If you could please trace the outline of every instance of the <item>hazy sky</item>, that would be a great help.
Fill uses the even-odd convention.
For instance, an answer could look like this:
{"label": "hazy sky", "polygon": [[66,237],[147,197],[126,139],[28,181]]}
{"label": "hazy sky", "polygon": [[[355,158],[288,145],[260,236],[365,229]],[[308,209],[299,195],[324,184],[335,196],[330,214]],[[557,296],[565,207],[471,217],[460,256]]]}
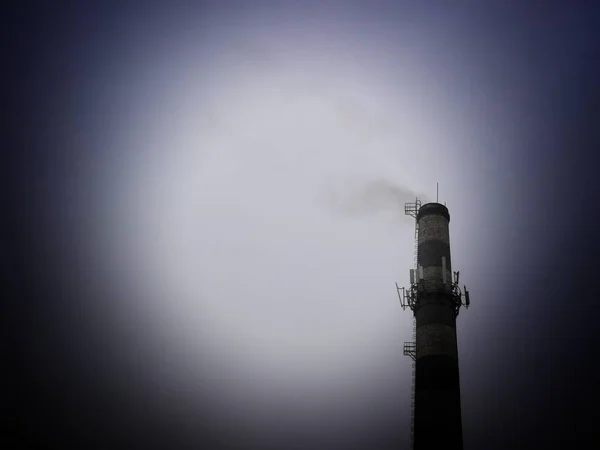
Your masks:
{"label": "hazy sky", "polygon": [[413,261],[414,221],[404,216],[405,201],[435,201],[438,182],[440,201],[449,207],[452,263],[471,292],[472,307],[457,318],[465,449],[544,445],[568,435],[559,428],[547,430],[565,395],[541,407],[550,385],[563,377],[557,365],[569,347],[553,347],[553,339],[583,339],[563,323],[566,298],[555,293],[555,281],[576,272],[574,234],[567,212],[573,210],[571,171],[578,162],[569,149],[588,143],[572,123],[589,98],[595,68],[585,66],[598,56],[593,29],[598,14],[549,2],[542,7],[491,1],[449,6],[443,2],[218,2],[190,4],[85,4],[28,14],[14,10],[15,74],[23,74],[22,109],[36,132],[26,139],[36,156],[14,160],[30,182],[23,192],[33,196],[20,217],[27,216],[34,252],[22,257],[38,302],[31,319],[37,338],[27,339],[27,369],[38,374],[30,399],[34,406],[55,404],[55,431],[47,431],[45,412],[24,416],[38,427],[33,439],[61,446],[65,435],[84,446],[155,445],[159,448],[283,448],[298,449],[409,448],[411,360],[402,355],[402,343],[412,338],[412,316],[400,308],[393,282],[406,286]]}

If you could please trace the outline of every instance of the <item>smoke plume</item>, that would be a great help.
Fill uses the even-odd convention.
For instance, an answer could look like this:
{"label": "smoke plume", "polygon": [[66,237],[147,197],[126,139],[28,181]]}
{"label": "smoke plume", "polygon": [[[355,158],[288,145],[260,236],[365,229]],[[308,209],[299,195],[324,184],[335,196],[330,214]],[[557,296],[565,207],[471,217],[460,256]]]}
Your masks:
{"label": "smoke plume", "polygon": [[388,179],[381,178],[376,180],[358,182],[354,180],[337,186],[329,185],[326,190],[324,200],[327,206],[337,213],[348,216],[363,216],[377,214],[391,214],[395,217],[405,217],[404,210],[404,204],[408,202],[414,202],[416,198],[426,203],[425,197]]}

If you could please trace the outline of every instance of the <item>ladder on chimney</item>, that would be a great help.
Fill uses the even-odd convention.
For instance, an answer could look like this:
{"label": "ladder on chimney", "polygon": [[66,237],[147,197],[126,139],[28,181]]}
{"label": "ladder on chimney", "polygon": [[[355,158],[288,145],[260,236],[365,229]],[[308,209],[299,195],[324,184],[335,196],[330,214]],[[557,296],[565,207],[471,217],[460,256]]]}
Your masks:
{"label": "ladder on chimney", "polygon": [[[411,449],[414,449],[414,432],[415,394],[416,367],[416,354],[412,361],[412,371],[411,378],[412,376],[411,387],[411,400],[410,423],[410,439]],[[417,320],[413,319],[413,342],[417,343],[416,342],[416,321]]]}
{"label": "ladder on chimney", "polygon": [[411,287],[408,296],[403,287],[401,302],[403,309],[407,306],[413,311],[413,323],[412,342],[404,342],[404,356],[411,356],[412,362],[411,399],[410,422],[410,437],[411,449],[415,448],[414,447],[415,391],[416,377],[416,358],[417,354],[416,339],[416,325],[415,306],[417,287],[419,281],[418,260],[418,242],[419,232],[417,219],[419,210],[421,206],[421,202],[417,198],[414,203],[405,203],[405,214],[411,216],[415,219],[414,248],[414,266],[413,275],[411,275]]}
{"label": "ladder on chimney", "polygon": [[[410,439],[411,449],[414,449],[414,421],[415,395],[416,373],[416,317],[413,312],[413,324],[412,341],[414,344],[415,353],[412,359],[411,401],[410,430]],[[415,232],[414,255],[415,274],[418,274],[418,222],[415,220]]]}

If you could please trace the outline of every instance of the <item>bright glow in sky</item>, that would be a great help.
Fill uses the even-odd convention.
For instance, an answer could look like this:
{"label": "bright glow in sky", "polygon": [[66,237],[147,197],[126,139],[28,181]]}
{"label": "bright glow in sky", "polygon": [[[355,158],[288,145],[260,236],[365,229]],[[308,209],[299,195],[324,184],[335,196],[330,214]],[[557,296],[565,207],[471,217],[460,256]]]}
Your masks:
{"label": "bright glow in sky", "polygon": [[[578,219],[593,204],[594,166],[579,151],[596,147],[597,12],[563,2],[548,2],[542,9],[526,2],[408,2],[385,0],[202,1],[198,2],[102,2],[13,8],[6,25],[10,40],[9,107],[9,193],[8,236],[15,236],[6,255],[16,314],[25,321],[9,320],[19,339],[19,364],[36,380],[14,396],[27,412],[12,419],[27,424],[28,437],[47,446],[176,448],[311,449],[398,448],[409,444],[411,361],[402,355],[402,343],[411,339],[411,314],[400,309],[393,282],[406,286],[413,261],[413,222],[403,215],[404,201],[435,200],[436,181],[449,210],[452,265],[471,292],[472,307],[460,314],[457,324],[465,448],[534,447],[571,439],[573,429],[592,429],[582,417],[563,415],[586,401],[587,384],[577,377],[577,393],[572,388],[577,365],[589,380],[589,317],[593,316],[585,257],[596,240],[592,224]],[[574,273],[566,304],[559,274]],[[559,372],[559,354],[569,362]]]}
{"label": "bright glow in sky", "polygon": [[[388,57],[375,42],[350,44],[348,37],[322,30],[317,42],[309,30],[291,34],[270,32],[268,42],[250,27],[236,38],[243,50],[225,48],[201,61],[165,54],[128,70],[147,74],[160,73],[165,66],[181,82],[161,95],[169,100],[127,126],[132,130],[125,142],[137,150],[111,173],[113,187],[105,191],[108,201],[122,204],[111,228],[102,228],[111,244],[106,249],[107,261],[123,264],[123,273],[132,273],[127,267],[137,267],[137,275],[130,280],[144,296],[133,306],[143,310],[151,301],[160,306],[162,326],[186,329],[186,339],[176,345],[189,346],[191,354],[216,349],[231,371],[244,373],[253,380],[254,392],[310,385],[332,387],[341,375],[360,384],[369,376],[369,364],[387,364],[388,351],[410,337],[411,319],[401,320],[393,282],[405,283],[412,260],[412,221],[403,216],[404,202],[414,199],[413,191],[434,194],[436,185],[416,177],[421,162],[436,155],[453,140],[442,124],[427,118],[441,117],[439,101],[418,85],[419,61],[407,53],[406,63],[390,75]],[[380,180],[400,188],[400,197],[376,194],[363,201],[361,195]],[[284,373],[285,382],[272,380],[272,372]],[[358,56],[370,55],[368,65]],[[181,42],[184,49],[193,43]]]}
{"label": "bright glow in sky", "polygon": [[[110,302],[120,306],[94,305],[100,323],[115,327],[115,308],[125,309],[136,320],[133,333],[141,333],[148,351],[165,372],[157,383],[199,405],[209,396],[220,409],[234,401],[240,420],[251,421],[254,414],[239,405],[261,403],[267,412],[279,402],[305,420],[317,420],[319,410],[335,415],[358,398],[387,405],[389,386],[404,384],[409,389],[410,371],[402,356],[402,342],[411,338],[411,317],[400,310],[393,282],[405,285],[413,262],[413,221],[403,215],[404,201],[435,199],[435,182],[441,182],[441,202],[466,202],[470,197],[456,180],[461,171],[457,151],[468,147],[469,134],[439,86],[425,45],[405,30],[395,36],[388,30],[363,36],[355,34],[355,21],[338,18],[337,23],[296,21],[278,27],[258,19],[234,30],[214,24],[200,39],[186,26],[171,34],[167,45],[156,36],[151,54],[139,51],[135,39],[104,63],[103,76],[116,81],[106,94],[115,113],[96,178],[84,182],[96,185],[94,208],[86,261],[108,284],[127,287]],[[459,270],[465,257],[459,246],[452,254]],[[370,411],[361,406],[359,416],[365,418]],[[386,373],[394,379],[376,379]]]}

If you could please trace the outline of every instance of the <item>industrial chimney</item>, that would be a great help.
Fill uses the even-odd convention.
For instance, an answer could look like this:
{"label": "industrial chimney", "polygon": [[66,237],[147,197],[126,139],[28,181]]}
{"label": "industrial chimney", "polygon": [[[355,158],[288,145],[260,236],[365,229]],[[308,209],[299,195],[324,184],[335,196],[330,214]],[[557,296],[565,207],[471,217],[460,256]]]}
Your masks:
{"label": "industrial chimney", "polygon": [[413,449],[418,450],[441,448],[448,450],[463,450],[458,353],[456,331],[456,319],[460,307],[469,305],[469,294],[465,287],[464,294],[458,286],[459,272],[452,272],[449,238],[449,212],[446,206],[438,203],[428,203],[421,206],[420,200],[405,205],[405,213],[415,217],[415,268],[410,271],[410,289],[398,288],[402,308],[410,308],[414,316],[414,342],[404,343],[404,354],[413,358],[413,409],[411,417],[411,433]]}

